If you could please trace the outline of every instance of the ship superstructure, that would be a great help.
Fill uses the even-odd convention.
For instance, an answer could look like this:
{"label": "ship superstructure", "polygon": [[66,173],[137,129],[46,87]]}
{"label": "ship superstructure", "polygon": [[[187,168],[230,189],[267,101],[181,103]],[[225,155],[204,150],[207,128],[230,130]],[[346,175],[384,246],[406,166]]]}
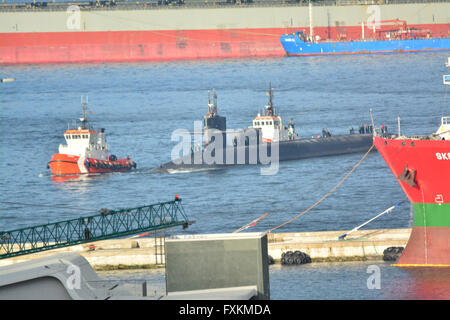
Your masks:
{"label": "ship superstructure", "polygon": [[278,114],[275,107],[273,103],[273,88],[269,82],[269,90],[267,91],[268,99],[268,104],[264,108],[262,113],[258,113],[256,117],[253,119],[251,128],[253,128],[261,131],[261,136],[262,142],[277,142],[281,141],[294,140],[296,136],[293,120],[291,118],[288,126],[284,125],[282,117]]}
{"label": "ship superstructure", "polygon": [[65,131],[64,136],[66,144],[60,144],[59,148],[57,153],[53,155],[48,165],[53,175],[59,176],[64,175],[89,174],[97,173],[116,172],[128,171],[133,168],[136,168],[136,163],[128,157],[125,159],[119,159],[114,155],[110,155],[108,146],[106,142],[105,129],[94,130],[88,121],[87,114],[87,108],[88,100],[84,101],[82,97],[82,116],[78,127],[74,129],[69,128]]}

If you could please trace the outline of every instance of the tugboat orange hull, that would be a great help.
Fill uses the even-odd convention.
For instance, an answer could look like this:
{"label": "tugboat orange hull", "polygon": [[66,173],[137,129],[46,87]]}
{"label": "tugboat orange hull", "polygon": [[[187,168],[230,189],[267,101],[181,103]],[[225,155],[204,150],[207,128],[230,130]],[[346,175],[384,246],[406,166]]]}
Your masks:
{"label": "tugboat orange hull", "polygon": [[104,160],[100,160],[71,155],[56,153],[52,157],[48,165],[53,175],[62,176],[62,175],[91,174],[117,172],[125,172],[131,170],[132,168],[136,168],[136,163],[129,159],[118,159],[114,161]]}

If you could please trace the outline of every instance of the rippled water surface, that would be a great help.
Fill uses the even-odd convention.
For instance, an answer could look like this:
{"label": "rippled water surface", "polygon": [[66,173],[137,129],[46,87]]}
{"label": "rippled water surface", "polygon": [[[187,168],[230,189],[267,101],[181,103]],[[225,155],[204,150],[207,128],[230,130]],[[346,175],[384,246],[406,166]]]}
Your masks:
{"label": "rippled water surface", "polygon": [[[334,263],[315,263],[297,266],[289,266],[273,265],[269,267],[270,289],[271,299],[279,300],[399,300],[450,299],[450,268],[402,268],[392,267],[386,262],[336,262]],[[100,272],[99,275],[106,280],[120,279],[123,283],[131,284],[138,296],[140,294],[143,280],[147,282],[147,289],[148,295],[157,298],[165,294],[165,278],[163,269],[143,271],[116,271]],[[375,274],[380,276],[375,279]]]}
{"label": "rippled water surface", "polygon": [[[193,130],[195,120],[201,120],[207,109],[207,92],[213,88],[217,90],[219,112],[227,117],[228,128],[246,128],[267,99],[265,92],[270,81],[275,90],[274,103],[285,120],[293,117],[300,136],[307,137],[319,134],[324,126],[335,134],[348,132],[348,127],[369,123],[369,108],[373,109],[375,123],[387,125],[394,132],[400,115],[402,132],[406,134],[427,134],[437,130],[442,112],[449,113],[449,101],[441,75],[448,72],[445,66],[447,53],[423,53],[425,54],[363,55],[359,56],[193,61],[168,63],[41,65],[0,67],[0,77],[14,77],[16,82],[0,83],[0,201],[0,231],[62,220],[89,214],[105,207],[113,209],[138,206],[172,199],[175,193],[180,195],[189,218],[197,222],[182,233],[206,233],[231,232],[267,212],[271,213],[250,231],[262,231],[277,226],[312,205],[337,184],[363,155],[357,154],[282,162],[277,175],[263,176],[257,166],[172,175],[151,173],[151,169],[168,160],[176,142],[171,141],[171,134],[176,129]],[[348,230],[360,224],[401,200],[408,200],[379,154],[373,151],[351,176],[330,196],[306,215],[278,230],[282,232],[332,230]],[[119,157],[130,155],[139,165],[135,172],[59,181],[51,177],[46,165],[63,141],[62,135],[68,124],[80,116],[80,95],[89,96],[90,119],[94,127],[105,127],[111,151]],[[411,225],[411,209],[408,202],[394,211],[372,222],[366,228],[405,228]],[[364,273],[365,265],[347,267],[321,267],[328,276],[342,278],[354,267]],[[296,269],[272,268],[271,281],[281,281]],[[383,266],[386,277],[411,279],[407,272]],[[407,296],[395,290],[393,298],[412,298],[421,294]],[[283,298],[281,291],[274,290],[273,298]],[[298,292],[287,297],[303,297]],[[326,284],[318,279],[318,288]],[[345,298],[358,298],[350,293]],[[381,294],[368,297],[382,298]],[[333,296],[329,291],[322,294]]]}

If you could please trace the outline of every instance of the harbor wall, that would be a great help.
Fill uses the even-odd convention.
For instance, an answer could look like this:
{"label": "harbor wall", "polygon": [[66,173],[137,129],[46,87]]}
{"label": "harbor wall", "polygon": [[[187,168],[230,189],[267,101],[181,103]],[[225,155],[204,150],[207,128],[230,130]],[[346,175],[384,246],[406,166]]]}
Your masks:
{"label": "harbor wall", "polygon": [[[339,237],[349,231],[332,231],[285,233],[269,233],[267,237],[268,241],[268,254],[279,264],[283,252],[300,250],[310,256],[313,262],[381,260],[385,249],[389,247],[405,247],[412,230],[406,227],[405,229],[382,229],[360,230],[351,234],[344,240],[338,240]],[[0,260],[0,266],[31,260],[63,252],[75,252],[81,255],[96,269],[100,270],[117,269],[150,268],[157,266],[163,266],[165,262],[164,239],[142,238],[138,239],[121,239],[107,240],[84,244]]]}
{"label": "harbor wall", "polygon": [[[190,59],[282,56],[285,54],[280,42],[280,35],[298,30],[302,30],[309,33],[309,8],[305,6],[284,6],[286,7],[196,8],[124,10],[82,10],[77,13],[62,11],[46,11],[38,10],[30,11],[0,12],[0,64],[91,62],[151,61]],[[448,37],[450,33],[449,17],[450,3],[427,3],[384,5],[322,6],[313,7],[312,18],[314,33],[322,39],[338,39],[353,40],[362,38],[361,22],[372,20],[389,20],[398,19],[405,20],[409,27],[429,30],[434,37]],[[365,26],[364,31],[365,38],[370,38],[376,34],[372,29]]]}

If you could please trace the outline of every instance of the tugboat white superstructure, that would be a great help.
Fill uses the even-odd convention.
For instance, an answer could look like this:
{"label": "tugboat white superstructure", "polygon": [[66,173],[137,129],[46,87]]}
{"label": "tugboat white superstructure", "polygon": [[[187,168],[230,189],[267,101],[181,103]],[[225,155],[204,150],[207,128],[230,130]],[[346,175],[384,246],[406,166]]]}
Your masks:
{"label": "tugboat white superstructure", "polygon": [[257,116],[253,120],[252,124],[252,128],[260,130],[261,134],[262,142],[268,142],[266,143],[281,141],[294,140],[296,136],[293,119],[290,120],[289,126],[284,126],[281,116],[277,114],[274,106],[273,105],[273,90],[269,82],[269,89],[267,93],[268,97],[268,104],[265,106],[266,112],[262,114],[258,112]]}
{"label": "tugboat white superstructure", "polygon": [[59,145],[59,152],[54,154],[47,166],[51,170],[52,174],[58,176],[65,175],[88,174],[128,171],[136,167],[136,163],[128,157],[125,159],[119,159],[114,155],[109,155],[109,152],[103,127],[97,131],[93,129],[88,122],[86,111],[87,111],[87,98],[85,102],[82,101],[82,118],[80,118],[80,125],[75,129],[69,129],[65,131],[64,135],[67,145]]}

